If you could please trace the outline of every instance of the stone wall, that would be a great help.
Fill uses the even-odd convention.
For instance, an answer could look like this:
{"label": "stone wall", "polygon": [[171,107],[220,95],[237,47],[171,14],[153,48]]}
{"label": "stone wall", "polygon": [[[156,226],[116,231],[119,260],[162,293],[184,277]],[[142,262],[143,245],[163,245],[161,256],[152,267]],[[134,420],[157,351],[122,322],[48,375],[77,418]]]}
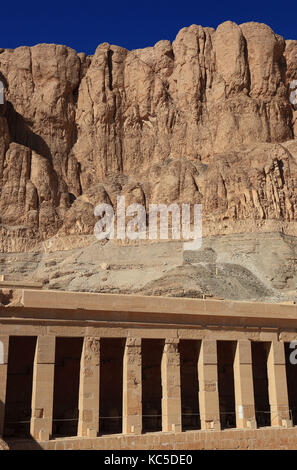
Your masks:
{"label": "stone wall", "polygon": [[11,449],[22,450],[36,449],[53,450],[87,450],[91,449],[102,450],[149,450],[153,451],[162,450],[232,450],[296,450],[297,446],[297,427],[290,429],[275,429],[241,430],[209,431],[190,431],[183,433],[160,433],[132,436],[107,436],[95,438],[76,438],[62,439],[38,443],[28,441],[7,441]]}

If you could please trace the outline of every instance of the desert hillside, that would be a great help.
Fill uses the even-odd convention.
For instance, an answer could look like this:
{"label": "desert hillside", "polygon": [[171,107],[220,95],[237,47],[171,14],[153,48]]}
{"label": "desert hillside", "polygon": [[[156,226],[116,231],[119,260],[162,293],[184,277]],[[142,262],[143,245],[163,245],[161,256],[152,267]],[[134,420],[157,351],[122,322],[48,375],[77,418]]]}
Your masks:
{"label": "desert hillside", "polygon": [[[0,105],[0,214],[1,272],[15,279],[26,277],[44,282],[49,288],[110,292],[114,291],[196,296],[214,295],[232,298],[295,298],[295,251],[297,231],[297,107],[292,102],[290,86],[297,77],[297,41],[286,41],[264,24],[224,22],[216,30],[195,25],[181,29],[173,43],[163,39],[153,47],[131,51],[105,43],[99,45],[92,57],[61,45],[49,44],[0,50],[0,79],[4,85],[4,104]],[[94,207],[102,201],[116,206],[117,195],[125,195],[127,205],[136,202],[148,207],[149,203],[201,203],[203,210],[203,234],[205,238],[201,256],[183,253],[179,244],[157,244],[153,261],[147,246],[139,247],[140,253],[128,246],[120,248],[116,243],[98,244],[93,234],[95,222]]]}

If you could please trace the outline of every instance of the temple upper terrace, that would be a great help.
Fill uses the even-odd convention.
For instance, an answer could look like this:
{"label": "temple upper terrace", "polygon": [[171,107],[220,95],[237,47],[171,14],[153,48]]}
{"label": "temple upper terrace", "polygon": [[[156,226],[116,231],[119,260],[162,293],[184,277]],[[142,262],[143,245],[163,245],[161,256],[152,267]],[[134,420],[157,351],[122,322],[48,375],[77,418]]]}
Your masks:
{"label": "temple upper terrace", "polygon": [[236,430],[245,429],[255,433],[261,428],[295,429],[297,422],[297,366],[290,362],[291,342],[297,341],[297,305],[229,301],[225,300],[158,297],[45,290],[38,285],[27,285],[2,280],[0,284],[0,340],[3,345],[4,357],[0,369],[0,435],[12,440],[33,438],[48,449],[56,439],[91,438],[99,449],[106,437],[117,435],[119,440],[131,434],[139,441],[145,435],[168,433],[184,437],[185,431],[216,432],[228,428]]}

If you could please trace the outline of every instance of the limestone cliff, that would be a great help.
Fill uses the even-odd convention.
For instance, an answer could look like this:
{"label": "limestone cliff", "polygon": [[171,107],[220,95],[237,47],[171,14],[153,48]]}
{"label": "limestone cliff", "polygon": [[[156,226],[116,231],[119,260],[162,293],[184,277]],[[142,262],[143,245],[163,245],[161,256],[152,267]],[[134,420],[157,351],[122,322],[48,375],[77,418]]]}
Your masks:
{"label": "limestone cliff", "polygon": [[95,224],[94,206],[103,201],[115,204],[117,195],[124,194],[128,203],[175,202],[203,203],[204,234],[280,230],[297,235],[297,140],[296,111],[290,101],[290,83],[297,78],[297,41],[285,41],[264,24],[248,23],[239,26],[227,21],[215,29],[193,25],[180,31],[172,44],[164,40],[149,48],[131,51],[105,43],[98,46],[93,57],[77,52],[65,46],[45,44],[0,51],[0,77],[5,87],[5,102],[0,107],[0,233],[1,251],[27,251],[35,249],[58,249],[86,244]]}

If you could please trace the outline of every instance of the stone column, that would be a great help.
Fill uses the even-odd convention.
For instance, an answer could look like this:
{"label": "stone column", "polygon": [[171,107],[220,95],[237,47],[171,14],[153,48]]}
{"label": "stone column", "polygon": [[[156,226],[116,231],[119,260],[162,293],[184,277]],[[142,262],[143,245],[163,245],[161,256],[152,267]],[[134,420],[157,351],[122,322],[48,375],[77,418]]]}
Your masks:
{"label": "stone column", "polygon": [[55,354],[55,336],[38,336],[37,341],[34,360],[32,394],[32,411],[30,427],[30,433],[35,440],[42,441],[49,440],[52,434],[53,402],[54,378]]}
{"label": "stone column", "polygon": [[7,375],[8,363],[9,336],[0,336],[0,437],[3,436],[4,426],[5,411],[6,393]]}
{"label": "stone column", "polygon": [[256,427],[255,406],[254,399],[253,376],[252,365],[251,342],[247,340],[239,340],[237,342],[234,361],[234,383],[235,395],[236,417],[236,422],[237,428],[250,428],[255,429]]}
{"label": "stone column", "polygon": [[85,337],[84,342],[81,360],[80,375],[79,400],[79,411],[78,436],[82,436],[97,437],[99,433],[99,404],[100,382],[100,339],[96,337]]}
{"label": "stone column", "polygon": [[165,341],[161,365],[162,389],[162,431],[167,432],[171,431],[176,432],[181,432],[181,397],[180,374],[180,356],[178,348],[179,340],[175,338],[173,339],[166,339]]}
{"label": "stone column", "polygon": [[220,430],[220,413],[219,404],[218,381],[217,347],[216,340],[202,340],[201,345],[198,362],[199,397],[200,416],[201,422],[201,428],[204,430],[211,429]]}
{"label": "stone column", "polygon": [[268,353],[267,365],[268,381],[268,386],[271,420],[271,425],[276,427],[280,426],[289,427],[291,426],[288,397],[285,354],[284,343],[277,341],[272,341]]}
{"label": "stone column", "polygon": [[125,347],[123,367],[123,433],[141,434],[142,430],[142,368],[141,345],[141,338],[127,338]]}

